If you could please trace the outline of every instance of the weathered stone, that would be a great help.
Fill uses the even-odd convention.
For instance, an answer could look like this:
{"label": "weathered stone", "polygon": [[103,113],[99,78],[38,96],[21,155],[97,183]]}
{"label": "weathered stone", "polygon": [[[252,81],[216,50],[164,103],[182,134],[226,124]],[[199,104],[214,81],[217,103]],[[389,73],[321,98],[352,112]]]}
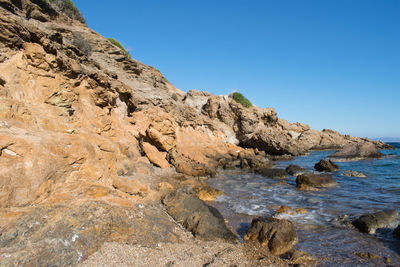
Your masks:
{"label": "weathered stone", "polygon": [[324,172],[335,172],[340,170],[340,169],[333,161],[329,160],[321,159],[323,160],[321,160],[313,166],[317,171]]}
{"label": "weathered stone", "polygon": [[309,189],[309,187],[313,188],[326,187],[332,187],[337,186],[337,182],[333,179],[331,175],[325,174],[320,174],[307,173],[297,176],[296,181],[296,186],[300,189],[305,189],[305,190]]}
{"label": "weathered stone", "polygon": [[274,215],[274,217],[279,217],[279,215],[293,215],[302,214],[306,214],[309,212],[306,209],[302,208],[294,208],[287,206],[280,206],[276,211]]}
{"label": "weathered stone", "polygon": [[264,168],[262,169],[256,169],[255,172],[259,174],[270,178],[277,179],[285,179],[289,177],[284,169],[268,168]]}
{"label": "weathered stone", "polygon": [[306,172],[306,169],[300,166],[296,165],[290,165],[286,167],[286,172],[291,175],[293,176],[297,176]]}
{"label": "weathered stone", "polygon": [[197,194],[198,198],[204,201],[213,201],[217,198],[222,195],[225,195],[225,193],[217,189],[211,187],[207,185],[206,185],[195,189],[195,190]]}
{"label": "weathered stone", "polygon": [[383,155],[375,144],[370,142],[364,142],[362,143],[355,143],[347,145],[340,150],[329,156],[329,157],[339,161],[346,161],[359,160],[373,158],[379,158],[383,156]]}
{"label": "weathered stone", "polygon": [[148,193],[149,190],[149,186],[141,182],[136,179],[130,179],[127,177],[115,177],[112,184],[114,188],[115,188],[123,192],[133,195],[142,195]]}
{"label": "weathered stone", "polygon": [[365,233],[374,234],[377,229],[387,227],[398,219],[398,212],[395,210],[384,210],[386,211],[382,211],[370,214],[363,215],[356,219],[352,221],[352,224],[361,232]]}
{"label": "weathered stone", "polygon": [[262,246],[267,248],[272,254],[277,255],[281,255],[293,249],[298,243],[298,239],[296,231],[292,223],[289,221],[283,219],[267,218],[260,218],[253,219],[250,227],[247,231],[244,236],[244,240],[248,241],[250,240],[254,241],[257,240]]}
{"label": "weathered stone", "polygon": [[193,233],[194,236],[205,240],[215,240],[222,239],[231,242],[236,242],[237,238],[226,226],[223,217],[216,209],[206,205],[206,204],[195,195],[191,193],[187,193],[183,191],[177,191],[166,196],[163,200],[163,202],[168,212],[175,220],[181,224],[188,230]]}
{"label": "weathered stone", "polygon": [[166,159],[166,152],[161,152],[157,150],[157,148],[149,143],[145,142],[144,141],[141,145],[144,152],[150,161],[151,162],[157,166],[161,168],[169,168],[170,166],[167,160]]}
{"label": "weathered stone", "polygon": [[352,177],[366,178],[367,177],[366,175],[362,173],[357,171],[347,170],[345,171],[341,174],[341,176]]}

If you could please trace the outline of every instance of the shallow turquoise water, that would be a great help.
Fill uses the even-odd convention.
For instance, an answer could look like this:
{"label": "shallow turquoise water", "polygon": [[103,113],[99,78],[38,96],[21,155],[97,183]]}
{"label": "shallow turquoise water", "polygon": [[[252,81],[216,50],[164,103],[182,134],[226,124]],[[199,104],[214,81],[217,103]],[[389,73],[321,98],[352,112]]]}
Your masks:
{"label": "shallow turquoise water", "polygon": [[[339,216],[347,215],[351,218],[367,213],[388,209],[397,209],[400,213],[400,149],[381,151],[385,154],[392,155],[381,159],[350,162],[338,162],[341,172],[331,174],[339,184],[337,188],[327,189],[316,192],[307,192],[296,190],[295,185],[295,177],[291,176],[286,180],[289,185],[268,186],[278,181],[252,173],[244,173],[232,171],[221,172],[214,178],[209,180],[210,185],[223,191],[228,195],[219,198],[214,204],[230,222],[232,226],[241,236],[249,225],[252,216],[265,216],[272,215],[279,206],[284,205],[308,209],[308,214],[283,217],[294,222],[299,234],[300,242],[298,249],[306,251],[318,258],[323,259],[322,265],[330,266],[338,264],[342,266],[374,266],[383,264],[383,261],[363,261],[353,253],[358,252],[371,252],[391,259],[392,264],[400,264],[400,242],[394,239],[391,232],[399,222],[394,223],[391,228],[380,231],[374,235],[362,234],[347,226],[332,221]],[[292,161],[278,162],[276,167],[283,168],[290,164],[301,165],[311,172],[315,163],[333,153],[333,151],[315,151],[306,156],[298,157]],[[367,178],[347,177],[339,176],[345,170],[352,170],[361,172],[367,175]],[[400,143],[395,145],[400,148]]]}

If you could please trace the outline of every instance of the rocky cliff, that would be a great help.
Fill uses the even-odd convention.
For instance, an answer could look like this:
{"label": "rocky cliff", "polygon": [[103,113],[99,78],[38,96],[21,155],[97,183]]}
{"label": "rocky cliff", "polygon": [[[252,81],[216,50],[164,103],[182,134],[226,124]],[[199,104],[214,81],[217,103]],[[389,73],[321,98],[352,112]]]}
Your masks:
{"label": "rocky cliff", "polygon": [[[64,258],[58,255],[59,263],[68,258],[71,264],[81,261],[96,250],[105,241],[124,240],[138,238],[135,228],[139,225],[130,225],[126,218],[140,216],[129,212],[141,202],[152,206],[146,212],[149,218],[160,218],[162,228],[168,227],[167,218],[161,218],[158,202],[166,187],[170,190],[183,184],[197,184],[196,180],[176,173],[194,176],[212,175],[218,167],[247,167],[267,165],[266,155],[301,155],[313,149],[327,149],[338,148],[348,143],[373,141],[343,135],[331,130],[315,131],[305,124],[288,122],[279,118],[273,108],[244,107],[228,96],[218,96],[205,92],[193,90],[186,93],[175,88],[155,69],[133,59],[125,52],[86,26],[80,18],[42,0],[0,0],[0,169],[0,206],[2,234],[0,238],[0,250],[11,263],[16,259],[38,262],[40,255],[53,255],[45,248],[48,243],[61,238],[58,234],[66,230],[65,236],[85,235],[86,241],[79,245],[70,243]],[[89,211],[94,212],[93,223],[104,215],[105,221],[99,228],[92,223],[83,220]],[[177,235],[147,236],[149,240],[160,243],[160,238],[178,239]],[[28,248],[20,234],[33,231]],[[49,234],[45,243],[40,237],[50,231],[55,233],[53,240]],[[39,213],[56,219],[50,221],[40,218]],[[107,221],[120,221],[121,225],[107,224]],[[386,144],[374,142],[383,148]],[[106,234],[97,236],[103,229]],[[141,224],[143,230],[149,225]]]}

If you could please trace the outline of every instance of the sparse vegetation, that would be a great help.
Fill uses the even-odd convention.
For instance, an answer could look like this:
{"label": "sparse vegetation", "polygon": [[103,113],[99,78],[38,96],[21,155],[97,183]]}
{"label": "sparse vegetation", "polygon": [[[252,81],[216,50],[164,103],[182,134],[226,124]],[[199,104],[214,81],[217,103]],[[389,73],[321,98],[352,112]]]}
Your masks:
{"label": "sparse vegetation", "polygon": [[69,17],[73,19],[75,19],[85,24],[86,24],[86,22],[83,16],[79,10],[74,4],[71,0],[41,0],[39,1],[43,3],[49,5],[57,11],[63,13]]}
{"label": "sparse vegetation", "polygon": [[252,106],[252,103],[245,97],[240,93],[238,92],[234,92],[231,96],[234,100],[242,105],[247,108],[248,108]]}
{"label": "sparse vegetation", "polygon": [[118,47],[127,53],[128,53],[126,49],[122,46],[122,44],[113,38],[107,38],[113,45]]}

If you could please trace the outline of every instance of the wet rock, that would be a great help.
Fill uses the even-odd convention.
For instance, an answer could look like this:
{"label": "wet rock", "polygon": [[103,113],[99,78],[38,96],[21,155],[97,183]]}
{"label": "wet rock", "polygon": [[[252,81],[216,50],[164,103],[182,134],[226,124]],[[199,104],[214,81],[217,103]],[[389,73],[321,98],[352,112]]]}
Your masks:
{"label": "wet rock", "polygon": [[306,172],[306,169],[300,166],[296,165],[290,165],[286,167],[286,171],[289,175],[296,176],[297,176]]}
{"label": "wet rock", "polygon": [[297,176],[296,181],[296,186],[300,189],[306,190],[312,188],[329,187],[333,187],[338,185],[338,183],[333,179],[331,175],[327,174],[320,174],[306,173],[301,175]]}
{"label": "wet rock", "polygon": [[195,189],[195,191],[197,194],[198,198],[204,201],[213,201],[217,198],[222,195],[225,195],[225,193],[208,185],[204,185],[204,186]]}
{"label": "wet rock", "polygon": [[386,211],[382,211],[370,214],[363,215],[356,219],[352,221],[353,226],[357,228],[360,232],[372,234],[374,234],[377,229],[382,228],[389,227],[392,223],[396,221],[398,217],[398,212],[395,210],[384,210]]}
{"label": "wet rock", "polygon": [[236,242],[237,238],[227,227],[221,214],[214,208],[207,205],[194,194],[189,192],[185,192],[182,190],[178,190],[177,192],[173,192],[164,197],[162,201],[166,208],[168,213],[179,223],[183,225],[188,230],[196,237],[205,240],[215,240],[222,239],[231,242]]}
{"label": "wet rock", "polygon": [[348,170],[344,171],[341,175],[341,176],[350,177],[355,177],[364,178],[368,177],[366,175],[362,173],[357,171]]}
{"label": "wet rock", "polygon": [[283,257],[289,260],[294,264],[297,266],[300,264],[302,264],[300,266],[304,264],[305,266],[309,266],[316,263],[316,259],[313,257],[308,253],[304,251],[301,251],[296,250],[289,252]]}
{"label": "wet rock", "polygon": [[396,238],[400,239],[400,223],[397,228],[394,230],[393,234]]}
{"label": "wet rock", "polygon": [[276,211],[274,215],[275,219],[277,217],[279,217],[279,215],[292,215],[303,214],[307,214],[308,212],[306,209],[302,208],[294,208],[287,206],[280,206]]}
{"label": "wet rock", "polygon": [[314,166],[314,167],[317,171],[324,172],[335,172],[340,170],[339,168],[333,161],[329,160],[322,159],[317,163]]}
{"label": "wet rock", "polygon": [[281,255],[293,249],[298,243],[298,236],[293,224],[289,221],[284,219],[266,218],[262,218],[260,217],[253,220],[250,227],[247,231],[244,236],[244,241],[253,241],[257,240],[262,246],[267,248],[272,254],[277,255]]}
{"label": "wet rock", "polygon": [[261,175],[274,179],[285,179],[289,177],[284,169],[270,168],[263,168],[261,169],[256,169],[255,172]]}
{"label": "wet rock", "polygon": [[250,168],[254,169],[259,168],[267,168],[271,166],[269,161],[265,156],[265,155],[260,154],[256,154],[254,150],[250,149],[245,149],[247,150],[244,150],[239,153],[240,167],[244,169],[246,168]]}
{"label": "wet rock", "polygon": [[368,260],[375,259],[381,259],[382,257],[373,253],[367,252],[359,252],[355,253],[355,254],[360,257]]}
{"label": "wet rock", "polygon": [[375,158],[379,158],[383,156],[383,155],[375,144],[370,142],[366,142],[362,143],[355,143],[347,145],[340,150],[333,154],[328,157],[333,158],[338,161],[348,161],[368,159]]}

